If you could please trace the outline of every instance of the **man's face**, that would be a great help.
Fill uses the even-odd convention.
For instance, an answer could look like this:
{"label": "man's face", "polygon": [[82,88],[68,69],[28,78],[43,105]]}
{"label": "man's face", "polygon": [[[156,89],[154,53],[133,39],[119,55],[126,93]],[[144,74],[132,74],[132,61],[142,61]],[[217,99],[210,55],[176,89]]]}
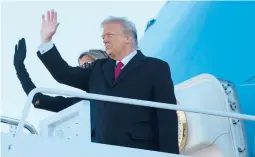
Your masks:
{"label": "man's face", "polygon": [[79,60],[79,64],[80,66],[84,64],[85,63],[90,63],[94,61],[90,56],[86,55],[85,55]]}
{"label": "man's face", "polygon": [[122,28],[120,24],[118,23],[108,23],[104,25],[104,28],[102,36],[105,47],[105,49],[107,53],[110,57],[114,59],[118,58],[118,56],[123,49],[125,49],[125,47],[127,43],[128,37],[123,34]]}

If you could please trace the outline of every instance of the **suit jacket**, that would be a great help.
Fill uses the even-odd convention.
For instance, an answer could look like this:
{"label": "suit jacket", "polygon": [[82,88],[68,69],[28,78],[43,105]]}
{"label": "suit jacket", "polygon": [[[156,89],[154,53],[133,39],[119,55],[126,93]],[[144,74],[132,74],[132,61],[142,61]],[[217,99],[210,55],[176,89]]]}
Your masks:
{"label": "suit jacket", "polygon": [[[173,83],[171,79],[169,66],[166,62],[153,58],[144,56],[140,50],[124,68],[116,80],[114,78],[114,69],[117,62],[111,59],[102,59],[95,61],[91,67],[86,69],[82,69],[78,67],[71,67],[63,60],[54,44],[54,47],[44,54],[42,56],[39,51],[37,53],[40,59],[51,74],[58,82],[87,91],[87,92],[91,93],[122,97],[166,103],[176,104],[176,100],[175,96]],[[153,108],[116,103],[93,100],[94,110],[95,134],[98,143],[122,146],[136,148],[159,151],[179,154],[178,143],[178,123],[176,111]]]}

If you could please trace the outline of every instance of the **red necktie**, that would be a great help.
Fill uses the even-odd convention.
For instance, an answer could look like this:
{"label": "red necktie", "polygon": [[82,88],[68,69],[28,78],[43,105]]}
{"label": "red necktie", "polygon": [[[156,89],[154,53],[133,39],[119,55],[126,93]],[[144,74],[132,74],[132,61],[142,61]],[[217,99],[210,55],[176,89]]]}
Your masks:
{"label": "red necktie", "polygon": [[121,68],[125,65],[121,62],[118,62],[117,66],[116,66],[114,74],[115,78],[116,79],[119,75],[122,69]]}

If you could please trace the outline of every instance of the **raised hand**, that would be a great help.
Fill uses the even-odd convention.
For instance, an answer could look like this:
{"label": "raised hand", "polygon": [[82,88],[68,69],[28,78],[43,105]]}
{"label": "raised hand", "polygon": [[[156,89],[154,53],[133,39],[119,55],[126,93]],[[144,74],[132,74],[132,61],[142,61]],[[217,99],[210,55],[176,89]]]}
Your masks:
{"label": "raised hand", "polygon": [[20,41],[19,39],[18,45],[15,45],[14,63],[14,65],[18,79],[19,79],[23,89],[28,96],[29,92],[35,88],[37,88],[36,87],[30,78],[28,73],[25,67],[24,61],[26,57],[26,45],[25,40],[23,37]]}
{"label": "raised hand", "polygon": [[53,10],[49,11],[47,11],[47,20],[45,20],[45,15],[42,15],[42,20],[41,37],[41,43],[45,43],[50,41],[52,38],[52,37],[55,33],[59,24],[57,21],[57,12],[56,12]]}
{"label": "raised hand", "polygon": [[23,37],[20,41],[19,39],[18,46],[16,43],[15,47],[14,62],[14,66],[17,67],[21,64],[23,64],[24,61],[26,57],[26,45],[25,40]]}

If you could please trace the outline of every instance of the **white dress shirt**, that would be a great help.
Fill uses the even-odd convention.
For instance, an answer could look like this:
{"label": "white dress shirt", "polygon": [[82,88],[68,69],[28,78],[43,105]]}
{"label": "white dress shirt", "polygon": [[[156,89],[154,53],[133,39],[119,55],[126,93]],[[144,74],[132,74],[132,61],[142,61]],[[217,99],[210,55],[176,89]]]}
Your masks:
{"label": "white dress shirt", "polygon": [[52,41],[49,41],[49,42],[41,44],[38,48],[38,50],[39,50],[41,54],[43,54],[47,52],[52,48],[53,48],[54,45]]}
{"label": "white dress shirt", "polygon": [[[128,63],[137,53],[137,51],[134,51],[127,56],[122,59],[121,62],[124,64],[121,69],[123,69]],[[116,65],[117,65],[119,61],[116,61]]]}

